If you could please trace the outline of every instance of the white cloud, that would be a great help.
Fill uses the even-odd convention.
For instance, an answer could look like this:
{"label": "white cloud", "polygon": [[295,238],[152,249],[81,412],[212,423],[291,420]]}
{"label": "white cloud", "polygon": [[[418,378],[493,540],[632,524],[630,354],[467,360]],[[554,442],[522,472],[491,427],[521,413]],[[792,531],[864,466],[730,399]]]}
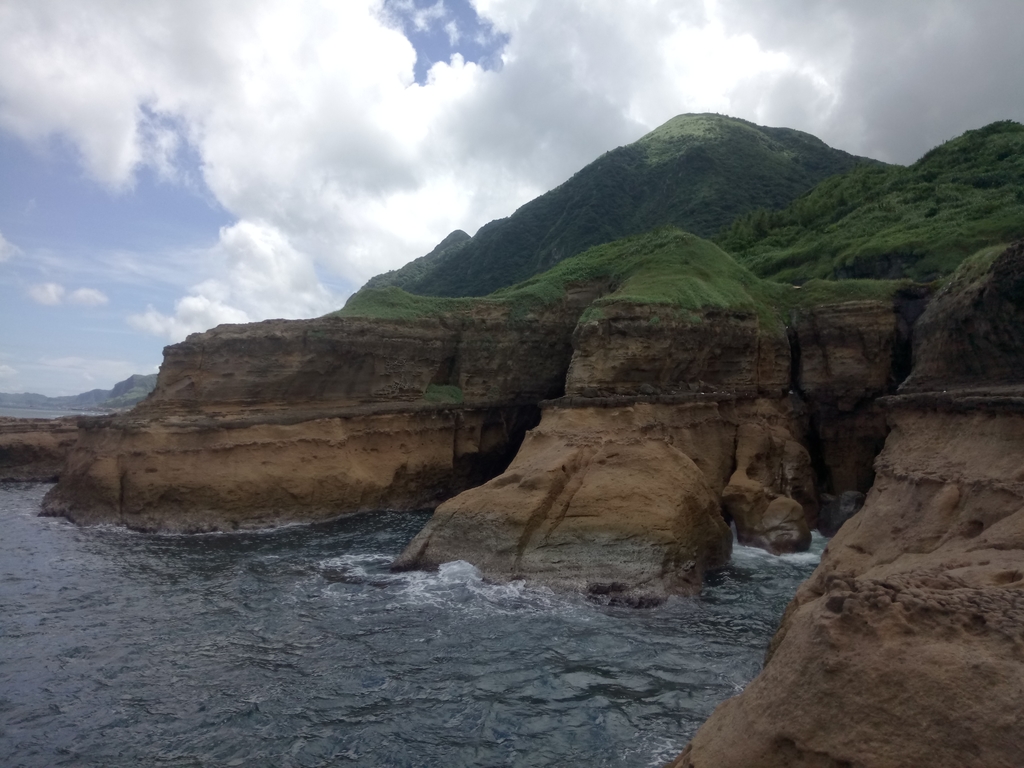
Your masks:
{"label": "white cloud", "polygon": [[65,288],[57,283],[47,282],[49,283],[38,284],[30,286],[28,290],[29,296],[38,303],[49,306],[55,306],[62,302],[65,292]]}
{"label": "white cloud", "polygon": [[320,283],[312,260],[295,250],[279,230],[263,222],[244,221],[221,230],[219,243],[209,257],[225,263],[224,277],[206,280],[192,288],[189,295],[177,301],[173,315],[166,315],[149,306],[145,313],[130,316],[129,321],[136,328],[165,337],[171,341],[179,341],[191,333],[205,330],[222,323],[242,323],[271,317],[298,318],[320,315],[339,307],[340,303]]}
{"label": "white cloud", "polygon": [[88,307],[97,307],[108,303],[109,299],[103,292],[92,288],[80,288],[68,293],[65,287],[58,283],[48,282],[33,285],[28,288],[29,296],[38,303],[49,306],[55,306],[66,302]]}
{"label": "white cloud", "polygon": [[68,302],[85,306],[94,307],[107,304],[109,301],[108,297],[102,292],[96,289],[88,288],[80,288],[68,294]]}
{"label": "white cloud", "polygon": [[1,232],[0,234],[0,263],[8,260],[20,253],[20,249],[19,249],[4,238]]}
{"label": "white cloud", "polygon": [[807,0],[636,0],[473,0],[477,12],[509,38],[496,72],[456,57],[433,65],[423,86],[414,82],[415,50],[387,16],[401,11],[420,30],[455,22],[442,0],[420,8],[408,0],[384,4],[377,0],[226,0],[216,3],[110,0],[89,3],[37,0],[31,3],[0,3],[0,128],[32,142],[59,135],[77,147],[87,173],[113,188],[130,187],[141,165],[174,180],[176,159],[185,144],[199,155],[205,181],[220,204],[237,217],[175,308],[153,308],[132,317],[132,324],[173,340],[220,322],[317,315],[338,305],[316,276],[330,273],[354,289],[367,278],[425,253],[455,227],[472,231],[562,181],[602,152],[629,141],[682,111],[715,111],[809,130],[847,149],[906,161],[943,138],[997,117],[1024,117],[1024,50],[1011,36],[1024,18],[1024,4],[1009,2],[818,3]]}
{"label": "white cloud", "polygon": [[8,365],[4,364],[0,364],[0,379],[7,379],[12,378],[18,374],[18,371],[14,368]]}

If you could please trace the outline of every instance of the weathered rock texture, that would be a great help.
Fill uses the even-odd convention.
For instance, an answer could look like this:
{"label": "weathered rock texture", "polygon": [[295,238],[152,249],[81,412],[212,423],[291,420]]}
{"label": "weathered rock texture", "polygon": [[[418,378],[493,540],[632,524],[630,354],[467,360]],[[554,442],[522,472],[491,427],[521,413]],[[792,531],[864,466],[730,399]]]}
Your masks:
{"label": "weathered rock texture", "polygon": [[739,425],[736,432],[735,470],[722,493],[722,509],[736,526],[738,540],[743,544],[760,547],[777,554],[806,550],[811,542],[810,526],[817,517],[817,499],[810,458],[807,452],[784,427],[749,421]]}
{"label": "weathered rock texture", "polygon": [[223,325],[166,348],[156,390],[135,414],[177,413],[187,408],[221,411],[227,408],[301,408],[308,404],[340,406],[389,404],[421,401],[430,385],[460,387],[466,403],[530,403],[561,394],[572,350],[571,335],[581,308],[593,296],[572,294],[564,301],[539,314],[515,321],[507,308],[484,304],[468,313],[408,320],[376,320],[328,317],[305,321],[273,320],[243,325]]}
{"label": "weathered rock texture", "polygon": [[893,365],[899,344],[899,317],[892,302],[852,301],[794,311],[790,327],[798,352],[795,386],[807,401],[820,458],[818,467],[824,491],[835,493],[851,490],[866,492],[873,481],[872,463],[884,444],[887,428],[884,414],[874,403],[879,396],[891,393],[899,382],[894,379]]}
{"label": "weathered rock texture", "polygon": [[768,766],[974,766],[992,768],[1024,765],[1024,741],[1020,737],[1020,714],[1024,709],[1024,450],[1024,414],[984,408],[962,413],[937,408],[926,412],[898,409],[892,414],[893,430],[877,463],[878,476],[863,510],[849,521],[831,542],[820,566],[789,606],[763,673],[743,693],[718,708],[674,766],[726,768]]}
{"label": "weathered rock texture", "polygon": [[913,373],[900,389],[905,393],[968,388],[989,390],[1018,385],[1024,380],[1024,241],[1019,241],[998,256],[988,271],[961,269],[925,311],[916,325]]}
{"label": "weathered rock texture", "polygon": [[[1020,715],[1024,708],[1024,386],[1014,334],[1015,276],[1022,273],[1024,250],[1016,246],[998,258],[989,274],[956,281],[927,309],[915,339],[915,369],[906,388],[914,393],[886,399],[891,431],[875,466],[876,478],[862,510],[845,523],[828,546],[820,565],[790,604],[770,648],[764,671],[742,694],[720,705],[674,764],[674,768],[792,766],[957,767],[1002,768],[1024,765]],[[1003,389],[997,394],[984,394],[994,381]]]}
{"label": "weathered rock texture", "polygon": [[570,396],[665,394],[694,391],[723,391],[751,396],[783,397],[790,385],[790,346],[783,327],[763,325],[755,312],[708,309],[695,316],[680,313],[663,306],[618,302],[602,305],[596,318],[580,323],[573,336],[574,351],[566,382],[566,394]]}
{"label": "weathered rock texture", "polygon": [[247,528],[332,518],[347,512],[386,509],[425,509],[492,476],[509,462],[525,429],[535,421],[534,408],[446,409],[428,407],[368,415],[340,410],[304,418],[298,415],[220,419],[133,420],[128,418],[87,420],[71,453],[61,481],[46,497],[45,510],[83,524],[118,523],[135,529],[191,532]]}
{"label": "weathered rock texture", "polygon": [[67,454],[77,437],[77,420],[73,417],[64,417],[56,419],[28,419],[0,417],[0,481],[56,481],[64,464]]}
{"label": "weathered rock texture", "polygon": [[[623,398],[592,406],[555,404],[545,409],[541,424],[528,433],[516,458],[504,474],[443,504],[394,565],[398,568],[429,568],[458,558],[470,561],[491,578],[503,580],[526,578],[556,587],[604,595],[630,603],[648,603],[672,594],[695,594],[700,588],[704,570],[725,564],[731,549],[731,534],[721,515],[722,494],[738,459],[756,479],[759,508],[750,511],[751,522],[762,527],[766,541],[783,542],[791,525],[809,536],[803,507],[785,495],[791,492],[815,504],[809,459],[788,431],[800,422],[785,400],[744,400],[697,395],[671,403],[645,403]],[[786,552],[801,545],[792,542],[777,548]],[[743,459],[735,454],[740,443]]]}
{"label": "weathered rock texture", "polygon": [[156,391],[128,416],[87,421],[60,484],[45,498],[45,510],[84,523],[113,522],[148,530],[217,530],[320,519],[360,510],[427,508],[500,472],[512,458],[525,430],[537,422],[539,399],[561,394],[571,353],[571,332],[581,307],[595,298],[582,289],[539,314],[512,319],[508,309],[484,304],[469,313],[411,321],[376,322],[334,318],[306,321],[272,321],[242,326],[222,326],[167,348]]}

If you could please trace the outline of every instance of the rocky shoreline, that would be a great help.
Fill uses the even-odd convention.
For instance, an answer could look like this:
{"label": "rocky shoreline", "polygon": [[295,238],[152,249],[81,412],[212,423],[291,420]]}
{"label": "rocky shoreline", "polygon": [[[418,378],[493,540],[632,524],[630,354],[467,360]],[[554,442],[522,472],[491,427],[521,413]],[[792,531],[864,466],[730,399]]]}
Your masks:
{"label": "rocky shoreline", "polygon": [[607,284],[577,284],[558,301],[528,310],[484,302],[416,319],[327,318],[220,327],[167,348],[154,394],[129,414],[79,421],[77,440],[44,510],[81,523],[115,523],[142,530],[191,531],[229,530],[322,519],[360,510],[436,508],[433,518],[395,563],[396,569],[429,568],[454,559],[467,559],[493,580],[524,579],[636,606],[699,591],[704,572],[728,561],[733,524],[740,541],[780,553],[805,548],[824,499],[867,493],[863,509],[843,525],[784,616],[762,673],[743,693],[720,706],[672,766],[1022,765],[1024,757],[1013,723],[1022,706],[1024,494],[1024,246],[1014,245],[983,270],[963,270],[929,302],[929,288],[913,285],[889,300],[814,303],[773,319],[751,310],[712,307],[679,315],[627,301],[593,303],[609,293]]}

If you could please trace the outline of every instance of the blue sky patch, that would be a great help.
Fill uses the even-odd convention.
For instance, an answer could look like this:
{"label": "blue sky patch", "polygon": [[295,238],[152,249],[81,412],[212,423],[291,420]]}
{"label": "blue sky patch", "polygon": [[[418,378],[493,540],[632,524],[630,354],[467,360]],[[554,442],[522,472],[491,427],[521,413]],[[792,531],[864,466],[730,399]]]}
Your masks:
{"label": "blue sky patch", "polygon": [[489,22],[480,18],[468,0],[385,0],[384,9],[389,19],[397,24],[416,50],[415,81],[425,85],[428,70],[437,62],[448,62],[456,52],[466,61],[476,63],[486,69],[499,69],[501,62],[500,54],[510,39],[507,34],[497,32]]}

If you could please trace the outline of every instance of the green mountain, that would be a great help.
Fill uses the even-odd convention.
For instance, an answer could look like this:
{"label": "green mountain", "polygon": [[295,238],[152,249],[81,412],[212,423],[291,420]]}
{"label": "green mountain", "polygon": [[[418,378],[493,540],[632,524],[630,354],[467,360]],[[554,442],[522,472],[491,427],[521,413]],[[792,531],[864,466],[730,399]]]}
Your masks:
{"label": "green mountain", "polygon": [[33,393],[0,393],[0,406],[28,409],[67,410],[110,410],[130,407],[144,399],[156,386],[157,374],[143,375],[135,374],[123,381],[119,382],[110,390],[96,389],[73,396],[50,397]]}
{"label": "green mountain", "polygon": [[863,159],[831,148],[813,136],[791,129],[762,127],[746,121],[714,114],[680,115],[634,143],[606,153],[557,188],[524,205],[510,217],[485,224],[472,239],[457,230],[431,253],[395,271],[372,278],[363,290],[393,286],[414,294],[437,296],[480,296],[527,279],[590,247],[669,224],[705,237],[713,234],[742,214],[759,208],[780,209],[827,177],[852,169]]}
{"label": "green mountain", "polygon": [[827,180],[781,211],[758,210],[741,217],[715,239],[718,244],[760,276],[797,284],[811,278],[911,278],[924,282],[952,273],[965,257],[985,247],[1005,243],[1024,235],[1024,125],[1005,120],[966,133],[935,148],[909,167],[866,165]]}
{"label": "green mountain", "polygon": [[590,305],[586,313],[600,312],[603,305],[618,302],[658,305],[670,312],[690,313],[703,308],[738,309],[754,311],[764,323],[780,324],[793,307],[840,301],[890,297],[907,282],[876,280],[810,281],[802,289],[759,278],[712,242],[673,227],[663,228],[598,246],[560,262],[554,268],[484,297],[436,297],[411,294],[396,286],[366,287],[352,297],[334,316],[386,319],[412,319],[470,312],[476,305],[491,304],[508,306],[510,318],[525,318],[532,312],[562,300],[571,286],[593,282],[607,286],[607,291]]}

